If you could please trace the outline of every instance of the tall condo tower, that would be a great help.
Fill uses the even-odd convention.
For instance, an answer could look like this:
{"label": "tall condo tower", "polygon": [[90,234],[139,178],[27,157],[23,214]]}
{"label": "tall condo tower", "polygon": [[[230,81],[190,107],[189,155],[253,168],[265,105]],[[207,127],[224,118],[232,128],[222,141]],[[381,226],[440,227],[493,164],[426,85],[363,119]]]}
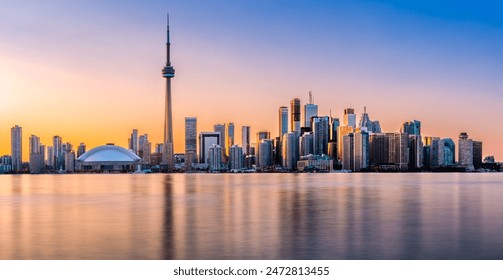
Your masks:
{"label": "tall condo tower", "polygon": [[309,93],[309,103],[305,104],[303,110],[304,121],[303,126],[306,127],[311,127],[311,117],[319,116],[318,115],[318,107],[315,103],[314,105],[314,100],[311,90]]}
{"label": "tall condo tower", "polygon": [[167,171],[172,173],[174,166],[174,156],[173,137],[172,114],[171,87],[171,78],[174,78],[175,71],[170,61],[170,44],[169,21],[169,13],[167,16],[167,31],[166,54],[166,64],[162,71],[162,75],[166,80],[166,87],[164,129],[163,161],[162,162],[167,165]]}
{"label": "tall condo tower", "polygon": [[300,99],[296,98],[294,98],[291,102],[291,126],[290,130],[295,132],[300,133],[301,108],[300,103]]}

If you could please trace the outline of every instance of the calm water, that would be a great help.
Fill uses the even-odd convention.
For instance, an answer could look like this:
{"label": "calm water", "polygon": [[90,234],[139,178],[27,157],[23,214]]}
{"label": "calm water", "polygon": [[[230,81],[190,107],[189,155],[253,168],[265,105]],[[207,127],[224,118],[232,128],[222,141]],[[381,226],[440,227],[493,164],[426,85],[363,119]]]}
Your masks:
{"label": "calm water", "polygon": [[503,259],[503,174],[455,174],[248,174],[54,175],[40,175],[0,176],[0,259]]}

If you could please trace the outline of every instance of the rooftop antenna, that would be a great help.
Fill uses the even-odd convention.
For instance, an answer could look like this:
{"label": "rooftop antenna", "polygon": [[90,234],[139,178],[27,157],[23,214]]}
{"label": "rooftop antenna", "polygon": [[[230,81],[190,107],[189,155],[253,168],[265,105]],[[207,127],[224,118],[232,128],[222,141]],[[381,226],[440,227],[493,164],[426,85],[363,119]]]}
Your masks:
{"label": "rooftop antenna", "polygon": [[312,92],[310,90],[309,93],[309,104],[313,104]]}

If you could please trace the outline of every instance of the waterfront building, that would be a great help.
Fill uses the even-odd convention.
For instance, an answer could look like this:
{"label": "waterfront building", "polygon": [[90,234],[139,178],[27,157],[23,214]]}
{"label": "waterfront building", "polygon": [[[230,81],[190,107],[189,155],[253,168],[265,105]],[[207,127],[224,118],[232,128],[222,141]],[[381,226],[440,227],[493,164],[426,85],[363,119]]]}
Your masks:
{"label": "waterfront building", "polygon": [[237,145],[233,145],[230,149],[229,160],[229,169],[232,170],[239,170],[243,168],[243,160],[244,156],[243,155],[243,148]]}
{"label": "waterfront building", "polygon": [[337,140],[338,152],[337,154],[339,158],[337,159],[342,160],[343,150],[343,138],[344,136],[354,132],[354,127],[350,126],[340,126],[338,127],[337,136]]}
{"label": "waterfront building", "polygon": [[207,164],[209,165],[209,171],[212,172],[218,172],[223,170],[223,162],[222,160],[223,150],[221,146],[216,144],[212,144],[208,149],[208,160]]}
{"label": "waterfront building", "polygon": [[250,126],[242,126],[242,141],[241,143],[243,151],[244,154],[247,155],[249,154],[250,144]]}
{"label": "waterfront building", "polygon": [[389,142],[389,162],[397,166],[400,171],[405,171],[408,169],[409,161],[409,138],[407,133],[386,133],[386,137],[388,138]]}
{"label": "waterfront building", "polygon": [[186,117],[185,120],[185,166],[186,170],[191,168],[192,164],[197,163],[197,117]]}
{"label": "waterfront building", "polygon": [[368,170],[370,167],[370,163],[369,140],[369,133],[365,131],[361,131],[354,133],[354,141],[353,139],[354,146],[353,150],[354,154],[353,158],[354,164],[352,171],[359,171]]}
{"label": "waterfront building", "polygon": [[67,151],[65,154],[65,171],[68,172],[74,172],[75,170],[75,153],[72,149],[71,151]]}
{"label": "waterfront building", "polygon": [[313,133],[311,132],[306,132],[301,136],[300,143],[300,156],[306,156],[312,154],[314,154],[313,149],[314,145],[313,144]]}
{"label": "waterfront building", "polygon": [[258,143],[258,149],[256,161],[256,166],[257,168],[262,170],[269,169],[274,166],[273,157],[273,144],[272,140],[268,139],[262,139],[260,143]]}
{"label": "waterfront building", "polygon": [[482,166],[482,158],[483,146],[482,142],[478,141],[473,141],[473,165],[475,170],[477,170],[481,168]]}
{"label": "waterfront building", "polygon": [[468,138],[468,134],[466,132],[462,132],[459,136],[458,143],[458,155],[459,165],[464,167],[468,170],[474,170],[473,162],[473,140]]}
{"label": "waterfront building", "polygon": [[54,153],[53,166],[54,170],[63,170],[64,166],[63,144],[61,136],[57,136],[57,135],[53,137],[53,155]]}
{"label": "waterfront building", "polygon": [[309,92],[309,103],[305,104],[303,108],[304,123],[303,124],[304,127],[310,127],[312,128],[311,118],[317,116],[318,116],[318,107],[315,103],[314,105],[314,99],[312,93],[313,92]]}
{"label": "waterfront building", "polygon": [[296,98],[295,97],[292,101],[291,99],[291,104],[290,108],[291,114],[290,123],[291,121],[290,131],[297,132],[298,135],[300,135],[300,126],[301,128],[300,122],[301,116],[300,99]]}
{"label": "waterfront building", "polygon": [[369,137],[369,148],[370,162],[371,166],[386,165],[390,163],[389,158],[389,141],[385,133],[379,133],[377,134],[371,134]]}
{"label": "waterfront building", "polygon": [[274,140],[274,154],[273,152],[274,158],[274,164],[280,166],[282,165],[282,140],[281,142],[282,137],[276,137]]}
{"label": "waterfront building", "polygon": [[405,171],[409,169],[409,161],[411,157],[409,151],[410,144],[409,135],[405,133],[377,133],[375,134],[371,134],[369,138],[370,139],[369,144],[370,149],[369,153],[370,157],[370,166],[379,170]]}
{"label": "waterfront building", "polygon": [[333,160],[329,158],[325,155],[324,156],[314,155],[309,155],[307,156],[301,156],[300,160],[297,163],[297,167],[298,171],[302,172],[311,171],[321,171],[328,172],[332,170],[333,170]]}
{"label": "waterfront building", "polygon": [[20,172],[22,169],[22,127],[15,125],[15,126],[11,128],[11,148],[12,166],[12,170],[16,172]]}
{"label": "waterfront building", "polygon": [[438,137],[424,137],[425,141],[424,141],[426,146],[429,146],[428,153],[429,151],[429,156],[425,157],[428,159],[427,166],[431,167],[432,168],[436,167],[443,166],[445,161],[444,158],[444,142]]}
{"label": "waterfront building", "polygon": [[450,138],[444,138],[446,139],[442,139],[444,146],[444,165],[447,166],[451,166],[455,164],[455,145],[454,141]]}
{"label": "waterfront building", "polygon": [[414,135],[408,134],[409,140],[409,170],[412,171],[419,170],[422,168],[423,164],[423,143],[420,135]]}
{"label": "waterfront building", "polygon": [[354,170],[354,133],[350,133],[343,136],[342,137],[342,168],[345,170]]}
{"label": "waterfront building", "polygon": [[49,170],[50,168],[50,170],[54,169],[54,150],[53,146],[48,146],[47,149],[47,155],[46,164]]}
{"label": "waterfront building", "polygon": [[290,132],[286,134],[286,137],[283,137],[282,144],[283,148],[282,153],[283,151],[283,168],[290,170],[294,170],[297,166],[297,162],[300,158],[299,153],[299,137],[298,133],[294,132]]}
{"label": "waterfront building", "polygon": [[314,116],[310,119],[312,124],[311,126],[313,133],[313,154],[318,155],[328,155],[328,143],[330,136],[330,120],[328,116],[324,116],[322,117],[318,116]]}
{"label": "waterfront building", "polygon": [[210,147],[214,145],[218,145],[221,147],[220,145],[221,141],[221,133],[219,132],[201,132],[199,135],[199,162],[209,164],[208,159],[208,151]]}
{"label": "waterfront building", "polygon": [[41,173],[45,168],[44,169],[45,163],[45,146],[40,143],[40,138],[35,135],[31,135],[29,139],[29,160],[30,173],[35,173],[33,174]]}
{"label": "waterfront building", "polygon": [[8,155],[5,155],[0,157],[0,174],[8,173],[12,171],[12,156]]}
{"label": "waterfront building", "polygon": [[162,163],[167,166],[167,171],[172,172],[174,168],[174,143],[173,136],[172,113],[171,84],[171,80],[175,75],[175,70],[171,64],[170,57],[170,38],[169,21],[169,17],[167,17],[167,30],[166,53],[166,64],[162,70],[162,75],[166,80],[165,110],[164,123],[164,139],[162,157]]}

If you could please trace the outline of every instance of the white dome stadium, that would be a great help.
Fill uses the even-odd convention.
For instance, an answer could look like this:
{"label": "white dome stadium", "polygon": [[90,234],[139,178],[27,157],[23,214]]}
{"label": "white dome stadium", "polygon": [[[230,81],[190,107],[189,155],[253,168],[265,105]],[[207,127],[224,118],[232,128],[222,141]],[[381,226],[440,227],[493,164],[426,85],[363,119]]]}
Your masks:
{"label": "white dome stadium", "polygon": [[80,156],[77,160],[79,161],[88,163],[93,162],[129,162],[133,163],[141,160],[142,159],[132,152],[124,148],[110,144],[106,144],[108,145],[99,146],[92,149]]}
{"label": "white dome stadium", "polygon": [[110,144],[99,146],[92,149],[77,158],[76,167],[76,171],[87,172],[133,172],[142,162],[141,158],[131,151],[121,147]]}

